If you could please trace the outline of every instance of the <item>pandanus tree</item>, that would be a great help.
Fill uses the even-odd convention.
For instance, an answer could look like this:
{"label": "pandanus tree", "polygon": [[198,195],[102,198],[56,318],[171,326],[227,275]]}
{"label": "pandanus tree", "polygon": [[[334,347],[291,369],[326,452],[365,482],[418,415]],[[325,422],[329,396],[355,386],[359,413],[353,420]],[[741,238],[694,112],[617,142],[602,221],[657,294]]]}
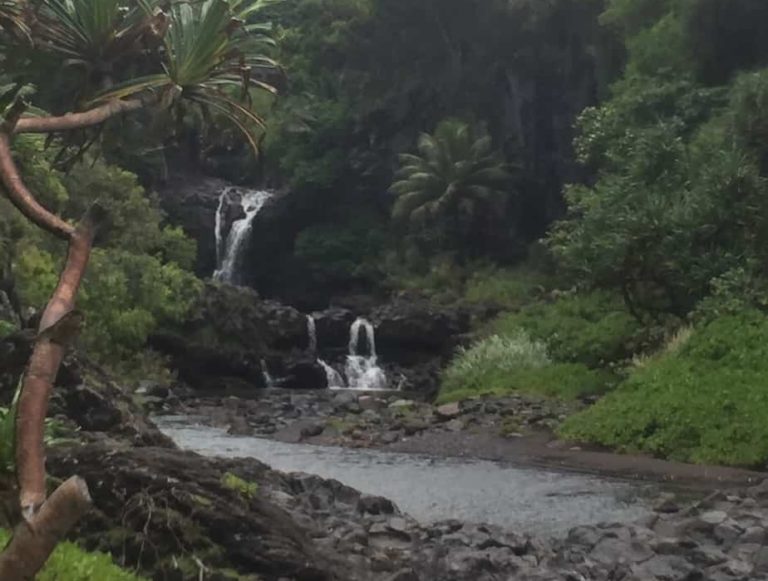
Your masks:
{"label": "pandanus tree", "polygon": [[407,223],[411,230],[424,234],[436,242],[437,250],[453,250],[461,260],[466,256],[466,251],[472,240],[482,237],[488,231],[479,231],[477,227],[483,220],[491,221],[502,216],[509,197],[512,176],[502,156],[494,150],[490,136],[474,132],[468,124],[457,120],[449,120],[440,123],[433,134],[422,134],[418,141],[418,154],[401,154],[400,159],[401,165],[390,191],[397,195],[393,208],[393,219]]}
{"label": "pandanus tree", "polygon": [[90,499],[86,483],[74,475],[47,497],[44,440],[44,424],[49,397],[67,347],[80,328],[82,316],[74,306],[97,232],[105,215],[97,203],[74,225],[48,210],[24,183],[13,154],[14,137],[27,133],[46,134],[66,145],[66,133],[95,130],[115,117],[142,109],[150,113],[173,111],[176,117],[198,108],[199,118],[210,119],[215,115],[232,123],[255,149],[263,125],[250,100],[253,90],[275,91],[266,81],[276,64],[265,56],[270,42],[265,25],[253,24],[268,0],[0,0],[0,24],[3,28],[0,59],[18,50],[46,56],[82,79],[68,111],[55,116],[32,106],[33,88],[13,81],[0,88],[0,177],[6,197],[28,220],[68,244],[68,254],[57,286],[41,316],[32,354],[22,379],[15,420],[15,465],[21,520],[0,558],[0,580],[11,581],[33,578],[60,539],[89,507]]}

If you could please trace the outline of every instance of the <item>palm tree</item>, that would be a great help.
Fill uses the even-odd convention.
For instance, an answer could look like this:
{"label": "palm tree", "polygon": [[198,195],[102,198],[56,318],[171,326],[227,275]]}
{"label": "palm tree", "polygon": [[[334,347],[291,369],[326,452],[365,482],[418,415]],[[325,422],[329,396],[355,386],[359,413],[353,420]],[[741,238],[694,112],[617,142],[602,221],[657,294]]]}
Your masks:
{"label": "palm tree", "polygon": [[491,220],[502,215],[508,199],[512,176],[502,156],[493,149],[490,136],[475,134],[467,123],[456,120],[448,120],[439,124],[433,135],[422,134],[418,141],[418,154],[404,154],[400,156],[401,167],[390,190],[397,196],[392,213],[394,219],[408,222],[411,228],[428,235],[436,235],[439,250],[453,249],[464,259],[468,236],[481,237],[484,232],[471,232],[481,220]]}
{"label": "palm tree", "polygon": [[205,119],[213,112],[230,121],[255,149],[263,124],[250,103],[251,90],[275,91],[263,80],[265,71],[276,64],[262,53],[271,44],[264,26],[251,23],[269,0],[37,0],[28,5],[22,0],[0,0],[0,24],[10,23],[20,30],[28,30],[33,50],[44,52],[71,70],[85,69],[88,78],[70,113],[54,117],[31,107],[33,92],[28,86],[10,84],[0,87],[0,180],[10,201],[30,221],[69,244],[69,252],[57,287],[42,315],[33,352],[23,380],[15,420],[16,471],[21,512],[24,521],[0,557],[0,579],[11,581],[32,578],[45,562],[50,552],[90,505],[87,485],[77,477],[70,478],[47,499],[45,482],[44,421],[51,389],[66,349],[79,328],[82,318],[74,305],[97,231],[103,220],[103,212],[96,204],[76,225],[65,221],[40,204],[21,178],[12,153],[13,137],[25,133],[53,134],[96,127],[121,114],[143,109],[153,112],[171,109],[186,111],[190,105],[201,110]]}

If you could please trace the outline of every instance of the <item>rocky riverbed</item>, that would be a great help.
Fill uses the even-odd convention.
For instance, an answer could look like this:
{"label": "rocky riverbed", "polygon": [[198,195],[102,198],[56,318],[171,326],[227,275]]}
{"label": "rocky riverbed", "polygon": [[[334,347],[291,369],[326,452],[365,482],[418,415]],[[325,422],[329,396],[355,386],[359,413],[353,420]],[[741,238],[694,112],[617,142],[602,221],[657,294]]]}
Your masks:
{"label": "rocky riverbed", "polygon": [[[322,557],[326,570],[312,572],[318,577],[287,577],[301,579],[327,578],[393,581],[495,581],[499,580],[550,581],[598,580],[602,581],[707,580],[716,581],[768,579],[768,549],[765,544],[768,527],[768,482],[747,488],[711,493],[692,502],[671,493],[661,493],[652,501],[648,499],[649,510],[634,518],[616,511],[621,522],[576,526],[556,538],[530,535],[526,528],[473,523],[458,519],[419,522],[386,498],[364,494],[335,481],[303,473],[277,473],[253,459],[205,460],[196,455],[190,464],[208,464],[233,472],[244,481],[254,483],[253,495],[278,506],[292,517]],[[237,452],[209,436],[207,449],[220,448],[226,456]],[[564,475],[563,506],[567,506],[568,486]],[[431,486],[437,490],[443,482],[436,476]],[[329,567],[335,577],[326,576]],[[500,513],[509,508],[499,505]]]}
{"label": "rocky riverbed", "polygon": [[195,416],[208,425],[226,427],[231,434],[268,436],[283,441],[303,441],[352,447],[377,447],[390,444],[427,432],[449,433],[464,432],[491,432],[499,436],[512,439],[541,432],[550,432],[569,415],[584,407],[585,402],[564,402],[551,399],[512,395],[507,397],[482,399],[438,406],[407,398],[397,392],[360,392],[352,390],[312,390],[303,392],[291,390],[259,390],[237,397],[200,397],[190,392],[180,392],[181,397],[151,398],[151,402],[159,412]]}
{"label": "rocky riverbed", "polygon": [[625,478],[667,482],[707,490],[720,486],[750,485],[760,481],[764,474],[747,470],[677,463],[644,456],[620,455],[596,449],[587,449],[557,439],[553,431],[563,419],[591,402],[586,401],[564,402],[546,398],[514,395],[439,405],[407,399],[400,392],[362,392],[351,390],[302,390],[247,390],[238,397],[213,395],[203,398],[193,391],[179,390],[173,393],[163,392],[161,397],[144,394],[156,415],[192,416],[202,425],[223,428],[233,436],[258,436],[283,442],[384,450],[384,451],[491,460],[526,466],[561,469]]}

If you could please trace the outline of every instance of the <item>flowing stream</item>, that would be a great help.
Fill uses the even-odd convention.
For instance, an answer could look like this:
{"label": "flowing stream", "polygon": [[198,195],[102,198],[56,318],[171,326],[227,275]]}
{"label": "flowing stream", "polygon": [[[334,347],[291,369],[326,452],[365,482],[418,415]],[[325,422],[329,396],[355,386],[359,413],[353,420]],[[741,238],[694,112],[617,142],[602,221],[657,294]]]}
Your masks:
{"label": "flowing stream", "polygon": [[364,450],[282,443],[262,438],[231,436],[223,429],[195,425],[193,417],[162,417],[155,419],[159,427],[181,447],[209,456],[236,457],[255,457],[276,469],[289,472],[300,471],[338,480],[363,492],[390,498],[403,510],[424,523],[448,519],[495,524],[529,533],[560,536],[573,526],[610,522],[628,522],[651,514],[649,497],[656,492],[654,485],[629,483],[585,475],[519,468],[487,461],[439,458]]}
{"label": "flowing stream", "polygon": [[[267,201],[273,196],[272,192],[261,190],[240,190],[236,188],[225,188],[221,194],[216,215],[215,231],[218,265],[212,277],[216,280],[232,284],[240,284],[242,280],[240,269],[242,265],[242,255],[247,246],[246,243],[249,237],[254,219]],[[236,191],[242,191],[241,204],[246,216],[232,223],[229,233],[225,238],[225,218],[227,206]]]}

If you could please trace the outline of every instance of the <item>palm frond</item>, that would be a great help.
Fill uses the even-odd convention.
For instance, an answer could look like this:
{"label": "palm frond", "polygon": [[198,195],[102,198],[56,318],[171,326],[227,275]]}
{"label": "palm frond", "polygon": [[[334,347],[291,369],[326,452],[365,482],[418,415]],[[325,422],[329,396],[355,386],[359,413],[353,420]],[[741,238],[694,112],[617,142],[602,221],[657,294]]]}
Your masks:
{"label": "palm frond", "polygon": [[21,0],[0,0],[0,26],[12,34],[20,34],[28,39],[30,38],[30,30],[24,16],[24,11],[25,3]]}

